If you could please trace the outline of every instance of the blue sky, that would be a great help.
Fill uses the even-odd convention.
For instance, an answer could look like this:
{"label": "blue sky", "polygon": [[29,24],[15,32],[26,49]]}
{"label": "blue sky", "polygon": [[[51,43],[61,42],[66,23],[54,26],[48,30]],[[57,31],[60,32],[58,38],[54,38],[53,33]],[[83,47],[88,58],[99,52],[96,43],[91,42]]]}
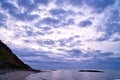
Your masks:
{"label": "blue sky", "polygon": [[46,69],[74,69],[89,68],[112,69],[120,69],[120,1],[118,0],[0,0],[0,39],[10,47],[16,55],[26,63],[33,67],[33,68]]}

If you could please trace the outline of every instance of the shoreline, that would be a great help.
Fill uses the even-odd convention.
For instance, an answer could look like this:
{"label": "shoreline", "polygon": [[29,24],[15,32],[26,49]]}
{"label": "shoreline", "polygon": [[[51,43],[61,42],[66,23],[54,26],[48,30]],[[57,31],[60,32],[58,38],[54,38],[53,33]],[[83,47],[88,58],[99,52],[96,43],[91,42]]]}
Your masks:
{"label": "shoreline", "polygon": [[3,73],[5,74],[0,74],[0,80],[25,80],[25,78],[31,74],[34,74],[38,72],[32,71],[22,70],[20,71],[12,71],[8,72],[10,71]]}
{"label": "shoreline", "polygon": [[0,69],[0,75],[12,72],[21,71],[26,71],[37,72],[35,73],[39,72],[43,72],[43,71],[35,69],[27,70],[29,69]]}

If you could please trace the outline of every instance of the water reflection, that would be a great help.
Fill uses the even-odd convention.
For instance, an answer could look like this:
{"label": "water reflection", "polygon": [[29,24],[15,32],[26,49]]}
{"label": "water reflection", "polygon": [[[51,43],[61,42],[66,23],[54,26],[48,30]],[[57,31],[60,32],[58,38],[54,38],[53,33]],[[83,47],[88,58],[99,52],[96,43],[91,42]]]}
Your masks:
{"label": "water reflection", "polygon": [[103,73],[88,72],[80,72],[72,70],[58,70],[56,71],[46,72],[36,73],[38,74],[33,74],[27,77],[26,80],[109,80],[120,79],[120,71],[106,71]]}

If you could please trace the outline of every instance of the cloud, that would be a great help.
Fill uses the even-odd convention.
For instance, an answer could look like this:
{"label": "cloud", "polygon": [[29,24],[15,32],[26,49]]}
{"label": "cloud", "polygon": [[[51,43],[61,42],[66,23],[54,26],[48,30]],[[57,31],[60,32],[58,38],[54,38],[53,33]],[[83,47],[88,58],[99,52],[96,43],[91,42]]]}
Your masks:
{"label": "cloud", "polygon": [[[119,25],[120,25],[119,23],[110,23],[112,24],[108,24],[109,28],[107,28],[107,30],[106,30],[109,35],[111,35],[118,32],[119,33],[120,33],[120,29]],[[108,30],[108,29],[109,29],[110,30]]]}
{"label": "cloud", "polygon": [[18,5],[21,6],[26,7],[24,8],[29,8],[33,7],[32,4],[31,0],[17,0]]}
{"label": "cloud", "polygon": [[116,38],[114,39],[112,40],[114,41],[120,41],[120,38]]}
{"label": "cloud", "polygon": [[67,12],[63,9],[54,9],[50,10],[50,13],[53,15],[62,15],[66,13]]}
{"label": "cloud", "polygon": [[109,0],[109,2],[106,0],[88,0],[90,1],[85,0],[86,3],[90,6],[92,6],[95,10],[96,11],[100,11],[98,12],[102,11],[107,7],[114,4],[115,2],[115,0]]}
{"label": "cloud", "polygon": [[13,13],[17,12],[17,8],[11,3],[7,2],[2,2],[1,7],[2,8],[6,10],[8,10],[9,14],[15,14]]}
{"label": "cloud", "polygon": [[82,54],[82,51],[77,49],[73,49],[69,51],[66,52],[71,53],[70,55],[73,57],[75,56],[78,57]]}
{"label": "cloud", "polygon": [[92,23],[92,22],[88,20],[84,20],[86,21],[81,21],[79,24],[80,27],[87,27],[93,24]]}
{"label": "cloud", "polygon": [[103,52],[105,53],[101,52],[97,52],[99,53],[95,53],[95,55],[93,55],[95,59],[96,58],[100,59],[98,58],[103,59],[107,59],[105,58],[110,57],[114,55],[114,53],[110,52]]}
{"label": "cloud", "polygon": [[83,1],[78,0],[74,0],[73,2],[73,0],[69,0],[69,3],[75,6],[77,5],[78,6],[83,5]]}
{"label": "cloud", "polygon": [[35,15],[30,15],[26,13],[22,13],[24,14],[21,13],[20,14],[16,14],[12,15],[14,16],[18,19],[23,21],[27,20],[30,21],[35,19],[39,16]]}
{"label": "cloud", "polygon": [[74,6],[79,7],[82,5],[87,5],[93,8],[95,10],[93,11],[100,12],[102,11],[109,6],[113,5],[115,2],[115,0],[110,0],[109,2],[106,0],[96,0],[98,1],[94,0],[88,0],[90,1],[86,0],[80,0],[82,1],[78,0],[73,0],[75,1],[72,0],[68,0],[70,1],[68,2]]}
{"label": "cloud", "polygon": [[6,2],[2,2],[2,3],[1,7],[5,9],[8,9],[10,11],[17,9],[12,3]]}
{"label": "cloud", "polygon": [[[108,41],[106,40],[115,41],[113,40],[117,38],[118,40],[119,38],[118,34],[119,35],[120,34],[119,25],[119,14],[118,9],[119,5],[119,1],[116,0],[116,4],[115,2],[114,5],[110,6],[109,7],[110,10],[106,12],[109,14],[110,12],[111,14],[107,16],[106,14],[106,18],[107,17],[105,21],[105,25],[104,26],[103,24],[104,28],[102,28],[101,32],[105,33],[103,34],[104,35],[100,37],[96,40],[101,41]],[[98,29],[100,30],[99,27]],[[116,6],[116,7],[115,8],[115,6]]]}
{"label": "cloud", "polygon": [[44,24],[51,25],[58,24],[59,22],[59,20],[53,18],[47,17],[45,18],[40,22],[46,23]]}
{"label": "cloud", "polygon": [[0,25],[5,26],[3,27],[7,26],[5,25],[7,17],[7,16],[1,13],[0,14]]}
{"label": "cloud", "polygon": [[[119,0],[110,0],[109,2],[106,0],[88,0],[90,1],[84,0],[51,0],[53,1],[45,0],[15,0],[14,2],[11,0],[8,1],[4,0],[0,0],[0,39],[4,42],[24,61],[29,63],[34,62],[30,64],[33,65],[40,66],[35,62],[39,62],[45,66],[46,65],[52,63],[58,67],[61,66],[65,67],[64,65],[68,63],[70,65],[74,63],[78,66],[79,68],[80,64],[87,63],[89,63],[82,66],[80,66],[84,68],[84,66],[93,65],[92,62],[94,62],[96,66],[97,65],[103,61],[106,61],[106,63],[111,59],[116,58],[116,56],[120,57],[119,53],[120,51],[119,46],[120,48],[120,40],[119,15]],[[50,65],[49,67],[55,67],[51,65]],[[116,60],[118,59],[114,60],[112,61],[118,61]],[[45,61],[45,65],[43,64]]]}
{"label": "cloud", "polygon": [[49,0],[35,0],[34,3],[37,4],[42,4],[47,5],[49,2]]}
{"label": "cloud", "polygon": [[[4,2],[2,3],[1,7],[6,10],[8,10],[8,12],[12,16],[20,20],[25,21],[25,20],[32,20],[38,17],[37,15],[30,15],[28,11],[30,10],[28,8],[26,8],[26,6],[29,7],[31,9],[33,8],[31,5],[28,6],[28,4],[30,4],[30,2],[24,2],[20,0],[21,2],[18,2],[19,4],[18,3],[19,7],[21,7],[21,4],[22,6],[25,6],[26,9],[26,11],[23,12],[21,12],[21,10],[18,9],[15,5],[9,2]],[[23,2],[22,4],[21,2]],[[28,1],[28,0],[27,0]],[[30,7],[29,6],[30,6]]]}
{"label": "cloud", "polygon": [[[32,60],[28,59],[28,61],[26,58],[25,62],[30,64],[31,65],[36,68],[41,68],[46,69],[50,68],[48,69],[79,69],[79,68],[83,69],[81,68],[86,69],[84,68],[90,69],[94,69],[92,68],[96,69],[100,68],[98,69],[115,69],[113,68],[118,69],[119,69],[120,64],[119,66],[120,60],[119,62],[119,57],[115,57],[117,58],[108,58],[104,59],[94,58],[88,60],[84,60],[80,62],[81,61],[75,62],[74,61],[72,62],[68,61],[70,62],[64,62],[60,59],[56,58],[54,61],[53,57],[51,62],[48,57],[48,61],[43,61],[39,60],[40,59],[42,58],[39,58],[38,60]],[[112,54],[108,52],[107,53],[106,52],[104,56],[101,57],[107,56],[109,56]],[[34,66],[33,64],[34,62]],[[39,63],[41,64],[38,64]]]}

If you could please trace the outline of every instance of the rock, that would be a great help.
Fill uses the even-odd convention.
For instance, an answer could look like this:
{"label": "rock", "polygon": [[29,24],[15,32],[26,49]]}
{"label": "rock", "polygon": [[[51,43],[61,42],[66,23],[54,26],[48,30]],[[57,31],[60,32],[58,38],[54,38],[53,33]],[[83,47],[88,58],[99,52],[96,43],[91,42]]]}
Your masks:
{"label": "rock", "polygon": [[79,72],[102,72],[104,71],[96,70],[79,70]]}

